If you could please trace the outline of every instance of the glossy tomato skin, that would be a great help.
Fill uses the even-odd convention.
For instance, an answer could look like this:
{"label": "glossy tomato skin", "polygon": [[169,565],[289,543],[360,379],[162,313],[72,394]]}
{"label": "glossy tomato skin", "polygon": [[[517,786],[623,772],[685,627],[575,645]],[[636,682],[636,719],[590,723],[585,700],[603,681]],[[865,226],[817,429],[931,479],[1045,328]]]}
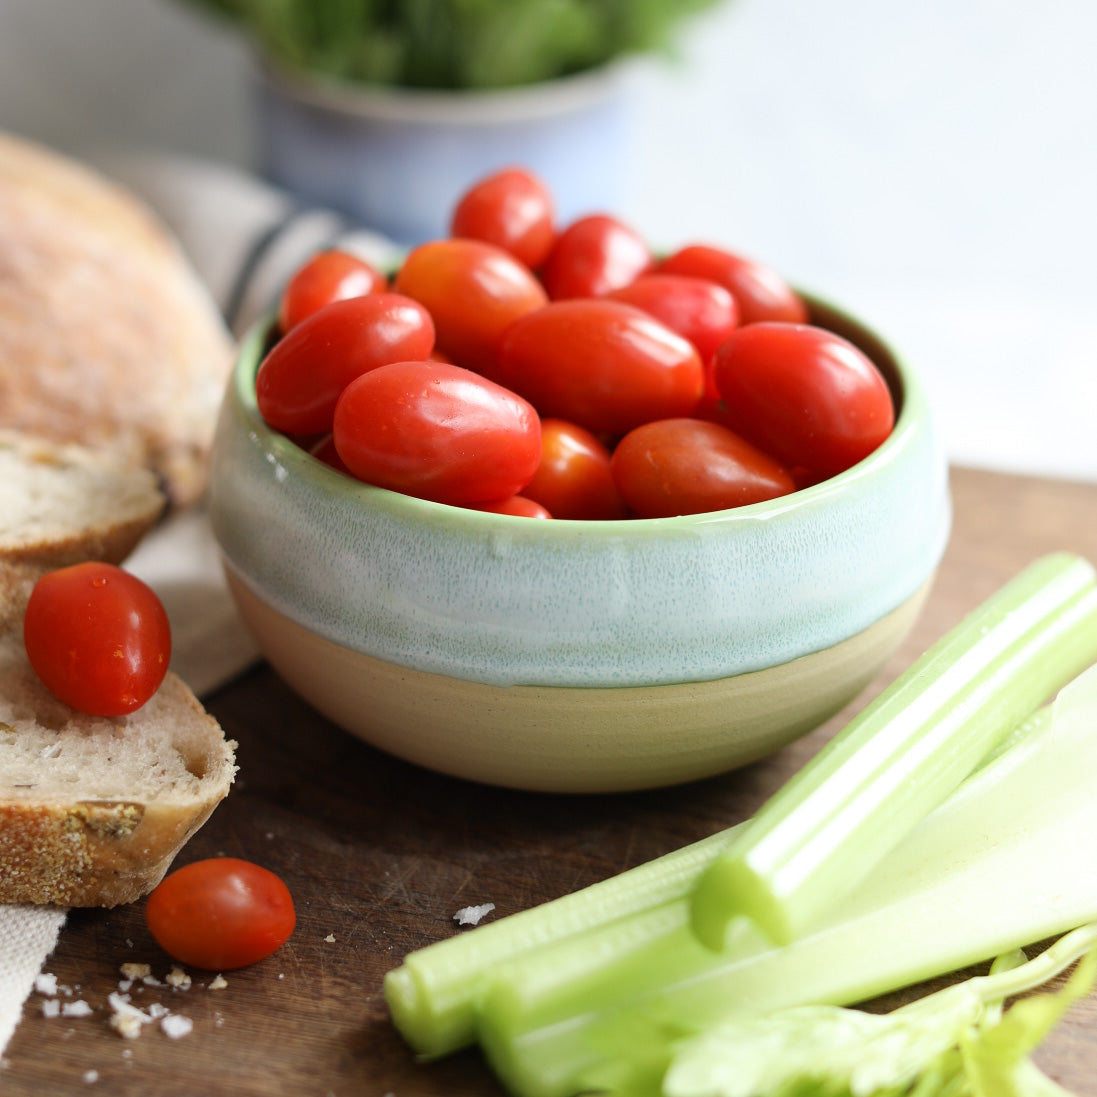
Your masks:
{"label": "glossy tomato skin", "polygon": [[661,260],[658,266],[659,272],[704,278],[722,285],[732,293],[738,305],[740,325],[766,321],[804,323],[808,322],[808,311],[805,303],[784,278],[770,267],[722,248],[701,244],[692,244],[684,247]]}
{"label": "glossy tomato skin", "polygon": [[499,380],[531,402],[542,417],[565,419],[596,433],[620,434],[654,418],[691,414],[702,396],[705,374],[697,350],[689,342],[640,309],[617,301],[588,298],[553,302],[515,322],[505,335],[499,357]]}
{"label": "glossy tomato skin", "polygon": [[196,861],[169,874],[148,896],[145,913],[149,930],[160,946],[174,959],[196,968],[218,972],[244,968],[274,953],[291,935],[297,922],[291,894],[282,880],[269,870],[245,860],[225,857]]}
{"label": "glossy tomato skin", "polygon": [[337,249],[330,249],[318,253],[300,267],[290,279],[283,291],[279,302],[278,327],[283,334],[323,307],[335,301],[384,291],[388,284],[387,276],[371,264],[353,254]]}
{"label": "glossy tomato skin", "polygon": [[637,428],[622,439],[613,452],[612,468],[619,491],[634,514],[644,519],[724,510],[787,495],[797,488],[790,474],[776,461],[728,429],[715,423],[689,418],[659,420]]}
{"label": "glossy tomato skin", "polygon": [[41,681],[55,696],[78,711],[95,716],[116,717],[134,712],[149,700],[161,684],[168,669],[171,652],[171,627],[161,600],[150,587],[134,575],[112,564],[89,561],[48,572],[35,583],[24,614],[24,643],[30,663]]}
{"label": "glossy tomato skin", "polygon": [[389,364],[360,377],[344,390],[336,409],[333,434],[337,453],[354,476],[366,482],[398,492],[455,505],[497,501],[519,493],[536,470],[540,457],[540,421],[534,409],[519,396],[472,371],[446,363],[417,361]]}
{"label": "glossy tomato skin", "polygon": [[505,500],[489,503],[468,504],[469,509],[474,509],[490,513],[545,520],[553,518],[545,507],[524,495],[514,495]]}
{"label": "glossy tomato skin", "polygon": [[530,270],[502,248],[481,241],[453,238],[424,243],[409,252],[394,279],[394,289],[420,302],[430,313],[435,323],[437,347],[456,364],[493,377],[499,343],[510,323],[547,302],[546,292]]}
{"label": "glossy tomato skin", "polygon": [[610,451],[599,437],[582,427],[559,419],[542,419],[542,458],[533,477],[523,490],[526,496],[537,501],[557,518],[575,520],[618,520],[626,517],[626,510],[612,476]]}
{"label": "glossy tomato skin", "polygon": [[703,363],[709,363],[719,346],[739,325],[739,310],[734,296],[723,286],[710,280],[680,275],[653,272],[643,274],[630,284],[608,294],[611,299],[622,301],[642,309],[688,340],[696,347]]}
{"label": "glossy tomato skin", "polygon": [[550,298],[555,300],[604,295],[633,281],[653,265],[653,256],[646,242],[632,227],[619,219],[608,215],[596,214],[580,218],[570,224],[559,234],[540,271],[541,280]]}
{"label": "glossy tomato skin", "polygon": [[531,270],[535,270],[544,262],[554,242],[556,233],[553,198],[547,186],[533,173],[521,168],[507,168],[492,174],[474,184],[461,197],[455,207],[451,220],[451,236],[480,240],[504,249]]}
{"label": "glossy tomato skin", "polygon": [[846,339],[815,326],[777,323],[760,323],[739,328],[719,349],[714,361],[714,378],[723,401],[725,419],[736,431],[799,472],[806,482],[836,475],[868,456],[889,436],[894,424],[894,406],[886,381],[870,359]]}
{"label": "glossy tomato skin", "polygon": [[421,303],[396,293],[376,293],[331,303],[298,324],[273,346],[259,366],[256,378],[256,393],[259,412],[270,427],[294,435],[314,435],[330,431],[336,402],[344,387],[357,376],[389,362],[429,356],[433,348],[435,336],[433,320]]}

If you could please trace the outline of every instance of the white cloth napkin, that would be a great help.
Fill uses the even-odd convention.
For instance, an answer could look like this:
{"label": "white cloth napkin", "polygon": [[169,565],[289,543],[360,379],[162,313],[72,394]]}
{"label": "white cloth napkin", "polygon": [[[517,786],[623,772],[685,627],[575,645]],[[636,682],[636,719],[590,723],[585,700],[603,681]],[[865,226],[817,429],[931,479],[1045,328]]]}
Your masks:
{"label": "white cloth napkin", "polygon": [[[100,160],[98,166],[145,200],[170,227],[223,310],[232,332],[240,335],[272,307],[284,282],[300,262],[318,249],[337,243],[377,263],[389,263],[396,253],[392,245],[376,235],[354,231],[333,213],[302,209],[284,195],[241,172],[205,162],[169,156],[131,155]],[[255,660],[257,652],[236,613],[224,583],[216,546],[204,513],[198,510],[171,518],[139,547],[125,565],[156,588],[168,611],[173,633],[172,667],[200,697],[228,681]],[[65,909],[0,904],[0,1054],[4,1050],[21,1017],[23,1006],[56,943],[65,921]]]}

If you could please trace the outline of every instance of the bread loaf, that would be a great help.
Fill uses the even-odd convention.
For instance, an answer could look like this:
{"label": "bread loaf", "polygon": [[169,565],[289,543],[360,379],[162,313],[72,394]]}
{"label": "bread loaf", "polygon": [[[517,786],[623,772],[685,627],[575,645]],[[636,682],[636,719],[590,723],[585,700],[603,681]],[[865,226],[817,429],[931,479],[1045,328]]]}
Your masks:
{"label": "bread loaf", "polygon": [[234,745],[182,681],[171,672],[152,699],[128,717],[102,718],[80,714],[53,696],[40,682],[26,656],[22,640],[22,617],[33,583],[47,569],[82,559],[119,559],[154,522],[165,502],[147,471],[118,466],[82,448],[6,436],[0,448],[0,486],[4,523],[0,530],[0,903],[33,903],[72,906],[112,906],[140,898],[160,881],[177,852],[228,792],[235,774]]}
{"label": "bread loaf", "polygon": [[203,495],[213,428],[234,347],[210,295],[192,270],[172,235],[137,198],[88,168],[17,137],[0,133],[0,425],[52,439],[92,445],[155,471],[174,506],[187,506]]}

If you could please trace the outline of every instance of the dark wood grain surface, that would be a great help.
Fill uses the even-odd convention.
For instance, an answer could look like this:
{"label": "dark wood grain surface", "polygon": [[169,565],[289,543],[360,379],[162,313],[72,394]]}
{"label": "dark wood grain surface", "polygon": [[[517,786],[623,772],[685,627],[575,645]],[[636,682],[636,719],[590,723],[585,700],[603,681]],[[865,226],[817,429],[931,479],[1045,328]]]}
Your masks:
{"label": "dark wood grain surface", "polygon": [[[498,1097],[501,1091],[473,1052],[427,1066],[417,1065],[390,1027],[380,990],[381,977],[408,951],[456,931],[451,915],[462,906],[493,901],[496,918],[596,881],[746,817],[867,699],[969,610],[1037,555],[1065,548],[1097,560],[1097,486],[961,469],[954,472],[955,531],[926,610],[903,648],[868,692],[830,724],[776,756],[738,772],[681,788],[606,797],[558,797],[486,788],[428,773],[381,754],[335,729],[301,703],[262,665],[207,700],[208,706],[239,744],[240,775],[234,791],[178,861],[220,854],[238,855],[269,866],[285,878],[298,902],[296,935],[275,956],[249,969],[228,974],[225,989],[210,989],[200,972],[186,991],[152,986],[133,992],[135,1005],[158,1002],[194,1021],[191,1034],[173,1040],[151,1025],[135,1040],[124,1040],[108,1026],[108,1001],[125,962],[148,962],[161,980],[171,966],[144,928],[142,904],[113,911],[72,911],[46,969],[94,1009],[90,1016],[46,1018],[40,996],[32,994],[0,1068],[0,1093],[7,1097],[78,1094],[327,1097]],[[1054,1078],[1081,1097],[1097,1097],[1097,996],[1076,1006],[1042,1049],[1038,1060]],[[1080,871],[1095,869],[1092,836],[1079,844]]]}

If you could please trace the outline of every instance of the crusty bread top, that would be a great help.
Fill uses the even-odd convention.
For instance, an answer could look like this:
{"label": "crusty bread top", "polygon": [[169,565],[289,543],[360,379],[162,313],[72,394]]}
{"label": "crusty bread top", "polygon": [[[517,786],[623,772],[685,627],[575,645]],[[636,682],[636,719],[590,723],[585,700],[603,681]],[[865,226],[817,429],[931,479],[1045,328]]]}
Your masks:
{"label": "crusty bread top", "polygon": [[119,564],[158,520],[167,503],[152,471],[119,463],[107,454],[70,443],[56,443],[0,429],[0,561],[55,568],[90,558]]}
{"label": "crusty bread top", "polygon": [[84,166],[24,140],[0,133],[0,425],[63,440],[74,440],[111,450],[130,462],[150,467],[162,478],[173,505],[192,504],[204,491],[208,453],[216,414],[231,364],[233,345],[216,308],[169,232],[135,197]]}

